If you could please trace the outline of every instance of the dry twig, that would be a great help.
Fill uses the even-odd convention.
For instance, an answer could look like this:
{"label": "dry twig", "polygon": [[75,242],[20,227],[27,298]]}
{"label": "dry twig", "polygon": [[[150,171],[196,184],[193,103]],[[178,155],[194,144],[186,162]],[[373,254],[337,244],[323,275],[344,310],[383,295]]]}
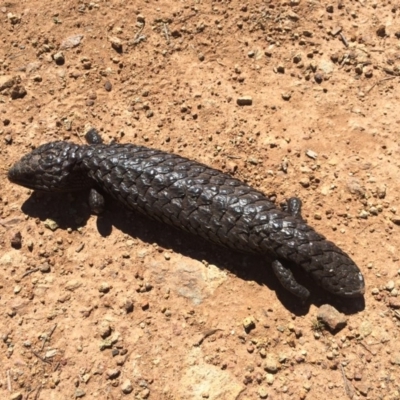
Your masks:
{"label": "dry twig", "polygon": [[385,81],[391,80],[396,78],[396,76],[392,76],[390,77],[384,78],[376,82],[367,90],[366,94],[370,93],[371,90],[376,86]]}
{"label": "dry twig", "polygon": [[339,33],[341,39],[345,46],[345,47],[349,47],[349,44],[346,38],[342,32]]}
{"label": "dry twig", "polygon": [[347,395],[351,400],[354,396],[354,391],[352,387],[350,385],[345,375],[345,373],[342,365],[339,362],[339,364],[341,371],[344,383],[344,384],[345,391]]}
{"label": "dry twig", "polygon": [[7,387],[10,392],[12,392],[12,387],[10,374],[10,370],[8,368],[7,373]]}
{"label": "dry twig", "polygon": [[43,341],[41,351],[43,351],[46,341],[49,341],[57,326],[57,324],[55,324],[51,330],[48,336],[43,338]]}
{"label": "dry twig", "polygon": [[168,27],[168,24],[167,23],[163,23],[163,32],[166,39],[168,45],[170,42],[170,35]]}
{"label": "dry twig", "polygon": [[31,274],[39,271],[39,268],[35,268],[37,269],[33,269],[26,272],[22,275],[21,279],[22,279]]}
{"label": "dry twig", "polygon": [[202,337],[195,343],[194,342],[194,346],[200,346],[206,338],[214,334],[219,331],[222,331],[222,329],[218,329],[219,328],[215,329],[211,329],[203,333]]}
{"label": "dry twig", "polygon": [[32,353],[43,362],[49,364],[50,364],[52,363],[41,356],[41,355],[36,352],[32,350]]}

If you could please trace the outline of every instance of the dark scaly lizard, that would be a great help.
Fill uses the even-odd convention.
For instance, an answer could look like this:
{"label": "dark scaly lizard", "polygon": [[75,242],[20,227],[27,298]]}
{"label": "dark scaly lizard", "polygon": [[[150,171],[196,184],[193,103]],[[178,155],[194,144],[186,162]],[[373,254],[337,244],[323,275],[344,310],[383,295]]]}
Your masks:
{"label": "dark scaly lizard", "polygon": [[273,258],[272,269],[284,287],[299,298],[306,299],[310,291],[297,282],[287,265],[287,261],[300,267],[312,277],[316,283],[327,291],[342,297],[357,297],[364,293],[364,278],[357,266],[348,255],[304,222],[301,216],[301,201],[296,198],[289,199],[285,210],[279,209],[265,195],[239,180],[203,164],[170,153],[131,144],[116,144],[104,145],[95,131],[88,135],[89,145],[82,145],[61,141],[44,144],[26,155],[9,170],[8,177],[10,181],[31,189],[50,192],[70,192],[96,187],[108,193],[128,208],[142,213],[151,218],[200,236],[212,242],[240,251],[263,254]]}

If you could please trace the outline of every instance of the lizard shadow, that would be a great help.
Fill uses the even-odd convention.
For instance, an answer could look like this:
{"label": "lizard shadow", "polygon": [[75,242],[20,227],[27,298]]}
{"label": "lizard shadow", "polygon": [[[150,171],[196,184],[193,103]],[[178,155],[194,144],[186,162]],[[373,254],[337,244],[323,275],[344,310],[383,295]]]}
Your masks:
{"label": "lizard shadow", "polygon": [[[243,280],[256,282],[259,286],[266,286],[271,290],[275,291],[278,299],[286,309],[295,315],[299,316],[308,314],[311,303],[317,306],[328,303],[346,314],[352,314],[362,311],[365,307],[364,298],[342,299],[328,293],[315,284],[305,273],[294,266],[292,270],[298,282],[310,290],[311,295],[304,303],[284,289],[274,274],[271,267],[272,259],[257,255],[236,252],[209,242],[202,238],[177,229],[166,224],[152,220],[138,213],[125,209],[116,201],[106,196],[107,209],[102,215],[97,217],[97,228],[100,235],[106,237],[111,234],[113,227],[132,237],[150,244],[155,243],[162,248],[169,249],[184,256],[216,265],[220,269],[227,270]],[[34,192],[23,204],[22,210],[25,214],[43,221],[50,218],[58,224],[59,228],[64,230],[70,228],[74,230],[85,225],[92,214],[86,200],[87,200],[87,192],[68,194],[46,194]]]}

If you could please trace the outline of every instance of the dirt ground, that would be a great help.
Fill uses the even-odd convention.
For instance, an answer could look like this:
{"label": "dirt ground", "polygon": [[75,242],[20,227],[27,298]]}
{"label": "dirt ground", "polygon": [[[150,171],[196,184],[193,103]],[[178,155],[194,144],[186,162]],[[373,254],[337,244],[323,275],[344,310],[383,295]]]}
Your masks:
{"label": "dirt ground", "polygon": [[[264,1],[119,1],[23,0],[0,2],[0,163],[2,167],[0,201],[0,398],[5,399],[197,399],[222,400],[269,399],[400,399],[400,275],[399,144],[400,8],[396,1],[362,0],[329,2],[308,0]],[[304,282],[312,291],[311,300],[304,305],[281,288],[264,258],[234,253],[127,211],[111,201],[102,217],[90,215],[86,193],[63,196],[36,194],[8,182],[5,174],[11,165],[34,147],[52,140],[70,140],[80,144],[88,126],[98,127],[105,141],[131,142],[178,153],[232,174],[281,202],[292,195],[303,199],[304,216],[312,226],[351,255],[366,276],[365,301],[339,300],[325,294],[304,277]],[[322,304],[332,304],[348,318],[346,326],[332,333],[316,319]],[[243,325],[250,320],[255,326],[246,332]],[[238,105],[243,97],[250,105]],[[18,231],[23,239],[18,249]]]}

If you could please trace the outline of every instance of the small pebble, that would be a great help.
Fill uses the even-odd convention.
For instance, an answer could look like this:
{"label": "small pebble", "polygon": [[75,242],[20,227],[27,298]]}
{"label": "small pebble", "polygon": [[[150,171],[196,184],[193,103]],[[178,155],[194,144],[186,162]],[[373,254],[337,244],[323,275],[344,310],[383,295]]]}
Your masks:
{"label": "small pebble", "polygon": [[322,83],[322,82],[324,78],[322,73],[318,72],[316,74],[315,72],[314,78],[315,82],[319,84]]}
{"label": "small pebble", "polygon": [[121,385],[121,389],[124,394],[128,394],[132,392],[133,388],[131,381],[128,379],[125,379]]}
{"label": "small pebble", "polygon": [[390,307],[394,309],[400,309],[400,298],[396,297],[397,298],[391,298],[389,301],[389,307]]}
{"label": "small pebble", "polygon": [[310,158],[315,160],[318,156],[318,154],[312,150],[308,149],[307,151],[306,149],[306,155]]}
{"label": "small pebble", "polygon": [[310,185],[310,179],[307,177],[303,177],[305,178],[300,179],[299,183],[305,188],[309,187]]}
{"label": "small pebble", "polygon": [[106,378],[111,380],[117,378],[120,374],[120,370],[118,369],[108,369],[105,374],[106,374]]}
{"label": "small pebble", "polygon": [[112,352],[111,353],[113,357],[114,357],[118,356],[120,352],[119,351],[118,349],[112,349]]}
{"label": "small pebble", "polygon": [[286,14],[288,18],[295,22],[297,22],[300,18],[300,16],[293,11],[291,10],[289,10]]}
{"label": "small pebble", "polygon": [[112,48],[119,53],[122,53],[123,49],[122,42],[119,38],[115,37],[109,37],[109,39],[111,43]]}
{"label": "small pebble", "polygon": [[275,379],[274,375],[270,373],[267,373],[266,376],[266,381],[268,385],[272,385],[274,383],[274,379]]}
{"label": "small pebble", "polygon": [[265,361],[263,365],[264,370],[269,373],[275,373],[278,371],[278,367],[276,359],[270,354],[268,354]]}
{"label": "small pebble", "polygon": [[112,89],[112,85],[110,81],[108,80],[104,83],[104,87],[107,92],[110,92]]}
{"label": "small pebble", "polygon": [[59,227],[56,221],[50,219],[46,219],[44,222],[44,226],[49,229],[53,231],[55,231]]}
{"label": "small pebble", "polygon": [[12,143],[12,136],[8,134],[6,136],[5,134],[4,140],[7,145],[13,144]]}
{"label": "small pebble", "polygon": [[19,99],[25,97],[25,96],[27,93],[26,89],[21,85],[16,85],[12,87],[10,95],[13,100]]}
{"label": "small pebble", "polygon": [[391,220],[395,225],[400,225],[400,217],[396,216],[394,217],[392,217]]}
{"label": "small pebble", "polygon": [[75,398],[81,398],[85,396],[86,394],[87,393],[83,390],[79,388],[78,387],[75,391]]}
{"label": "small pebble", "polygon": [[53,350],[48,350],[45,354],[45,359],[48,359],[53,357],[58,353],[57,349],[51,349]]}
{"label": "small pebble", "polygon": [[386,30],[386,29],[385,25],[380,25],[376,31],[376,34],[380,37],[385,37],[387,35]]}
{"label": "small pebble", "polygon": [[18,24],[21,20],[21,18],[17,15],[10,12],[8,14],[7,12],[7,17],[13,25]]}
{"label": "small pebble", "polygon": [[2,90],[7,89],[14,87],[13,86],[16,82],[15,78],[9,75],[3,75],[1,76],[0,77],[0,91],[4,91]]}
{"label": "small pebble", "polygon": [[23,396],[20,392],[16,392],[14,393],[10,396],[10,400],[22,400]]}
{"label": "small pebble", "polygon": [[298,54],[294,56],[293,59],[293,63],[297,63],[296,64],[300,62],[302,59],[302,58],[300,54]]}
{"label": "small pebble", "polygon": [[72,281],[68,281],[65,285],[65,289],[71,291],[73,291],[79,288],[82,284],[82,283],[76,280],[70,280]]}
{"label": "small pebble", "polygon": [[334,355],[332,351],[330,351],[326,353],[326,355],[327,359],[331,360],[334,359]]}
{"label": "small pebble", "polygon": [[332,36],[335,36],[342,31],[342,27],[340,26],[334,26],[336,27],[332,28],[331,32],[330,32]]}
{"label": "small pebble", "polygon": [[167,317],[171,317],[172,313],[169,309],[166,309],[164,313],[165,316]]}
{"label": "small pebble", "polygon": [[249,161],[247,162],[253,165],[257,165],[259,163],[258,159],[253,156],[250,156],[247,161]]}
{"label": "small pebble", "polygon": [[378,208],[374,207],[370,207],[369,212],[372,215],[376,216],[380,213],[379,212]]}
{"label": "small pebble", "polygon": [[58,52],[53,55],[53,59],[56,63],[58,65],[63,65],[65,62],[65,57],[62,51]]}
{"label": "small pebble", "polygon": [[111,329],[109,322],[104,320],[104,321],[101,322],[98,328],[98,332],[100,336],[104,339],[111,335],[112,330]]}
{"label": "small pebble", "polygon": [[246,332],[248,332],[255,328],[255,320],[253,316],[247,316],[243,321],[243,326]]}
{"label": "small pebble", "polygon": [[80,253],[78,252],[82,251],[85,245],[86,244],[82,243],[75,249],[75,252]]}
{"label": "small pebble", "polygon": [[258,394],[261,399],[267,399],[268,397],[268,393],[266,388],[261,387],[258,391]]}
{"label": "small pebble", "polygon": [[347,322],[346,316],[335,309],[335,308],[328,304],[324,304],[319,308],[317,316],[318,320],[322,321],[324,324],[332,330],[338,330],[342,329],[346,326]]}
{"label": "small pebble", "polygon": [[47,273],[51,271],[51,266],[49,265],[51,264],[46,263],[42,264],[39,268],[40,272],[45,273]]}
{"label": "small pebble", "polygon": [[101,284],[99,288],[99,292],[104,293],[108,293],[110,291],[111,287],[110,283],[104,282],[102,283]]}
{"label": "small pebble", "polygon": [[252,105],[253,101],[251,96],[245,96],[237,98],[237,104],[240,106],[248,106]]}
{"label": "small pebble", "polygon": [[22,244],[22,236],[20,232],[18,231],[12,236],[11,241],[11,247],[13,247],[15,249],[20,249]]}
{"label": "small pebble", "polygon": [[359,214],[359,217],[362,219],[367,219],[369,215],[369,212],[365,210],[361,210]]}
{"label": "small pebble", "polygon": [[123,308],[127,314],[133,312],[134,308],[134,304],[133,304],[132,300],[128,299],[123,303],[122,309]]}
{"label": "small pebble", "polygon": [[357,389],[364,397],[368,395],[369,387],[367,384],[359,383],[356,386]]}
{"label": "small pebble", "polygon": [[91,69],[92,65],[92,62],[89,60],[86,60],[82,61],[82,66],[83,64],[84,69],[88,70]]}
{"label": "small pebble", "polygon": [[91,377],[91,374],[87,373],[83,375],[82,376],[82,381],[86,384],[88,383]]}
{"label": "small pebble", "polygon": [[395,288],[395,284],[393,280],[390,280],[386,285],[386,287],[385,285],[386,290],[391,291]]}
{"label": "small pebble", "polygon": [[82,34],[78,34],[69,37],[63,40],[60,46],[60,48],[61,50],[66,49],[68,49],[76,47],[79,45],[83,37],[83,35]]}
{"label": "small pebble", "polygon": [[247,352],[251,354],[252,353],[254,352],[254,346],[250,344],[247,348]]}
{"label": "small pebble", "polygon": [[365,70],[364,74],[366,78],[371,78],[373,75],[373,69],[370,67],[365,67],[364,70]]}

